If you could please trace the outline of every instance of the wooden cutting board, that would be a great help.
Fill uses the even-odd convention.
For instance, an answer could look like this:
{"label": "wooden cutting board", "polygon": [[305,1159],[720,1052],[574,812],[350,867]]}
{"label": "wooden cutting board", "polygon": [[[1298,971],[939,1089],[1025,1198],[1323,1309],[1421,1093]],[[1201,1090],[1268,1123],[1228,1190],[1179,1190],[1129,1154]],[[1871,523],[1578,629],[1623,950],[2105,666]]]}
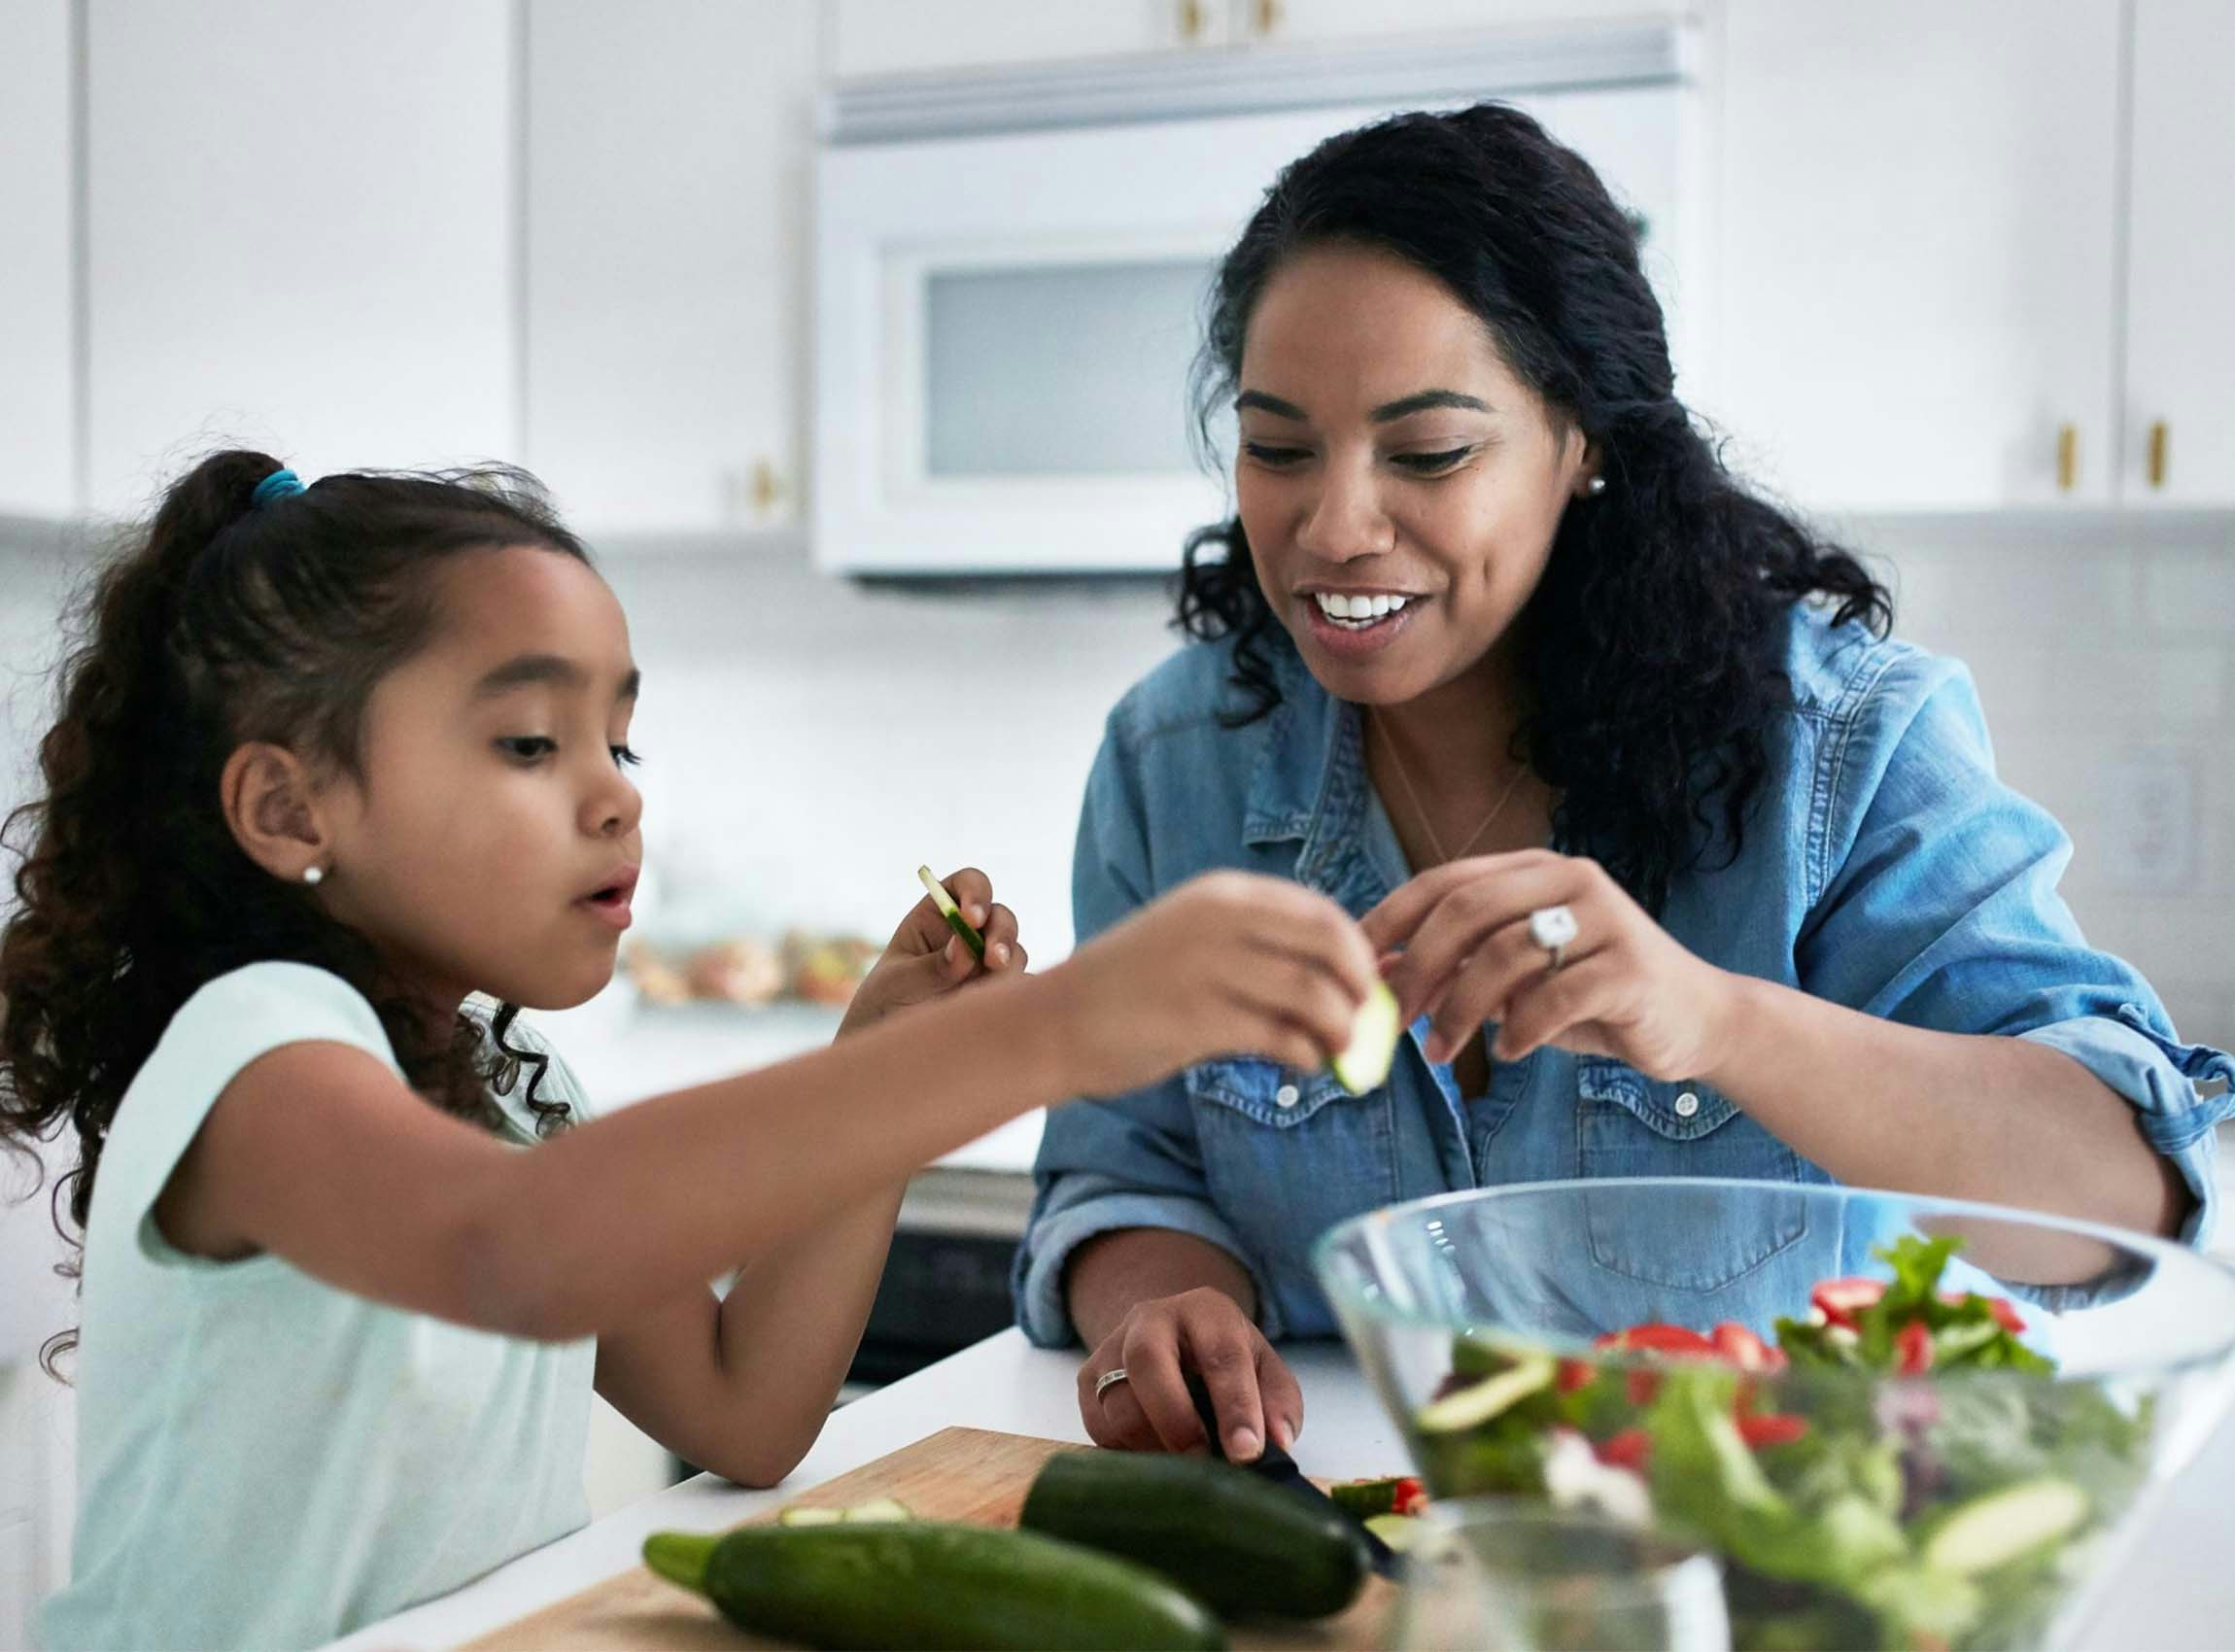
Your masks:
{"label": "wooden cutting board", "polygon": [[[896,1498],[921,1519],[1014,1527],[1028,1487],[1042,1465],[1056,1452],[1088,1449],[1048,1439],[963,1428],[950,1428],[788,1499],[785,1506],[848,1506],[880,1497]],[[739,1631],[722,1620],[709,1602],[637,1566],[470,1642],[465,1652],[735,1652],[781,1644]],[[1239,1652],[1288,1652],[1291,1649],[1361,1652],[1386,1644],[1384,1622],[1394,1589],[1388,1581],[1374,1576],[1357,1602],[1342,1616],[1312,1625],[1245,1625],[1230,1632],[1230,1643]],[[774,1520],[774,1510],[751,1525]]]}

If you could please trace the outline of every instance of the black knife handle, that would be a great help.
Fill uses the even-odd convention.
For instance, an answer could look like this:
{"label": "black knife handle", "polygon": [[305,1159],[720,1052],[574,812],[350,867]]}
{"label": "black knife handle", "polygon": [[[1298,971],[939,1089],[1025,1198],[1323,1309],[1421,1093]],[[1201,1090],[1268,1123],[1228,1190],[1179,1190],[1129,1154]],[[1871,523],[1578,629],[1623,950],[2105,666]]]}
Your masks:
{"label": "black knife handle", "polygon": [[[1227,1462],[1215,1406],[1204,1380],[1199,1372],[1189,1369],[1185,1376],[1186,1385],[1209,1442],[1209,1453],[1219,1461]],[[1271,1470],[1292,1466],[1292,1458],[1271,1438],[1269,1426],[1263,1430],[1261,1455],[1248,1466]]]}

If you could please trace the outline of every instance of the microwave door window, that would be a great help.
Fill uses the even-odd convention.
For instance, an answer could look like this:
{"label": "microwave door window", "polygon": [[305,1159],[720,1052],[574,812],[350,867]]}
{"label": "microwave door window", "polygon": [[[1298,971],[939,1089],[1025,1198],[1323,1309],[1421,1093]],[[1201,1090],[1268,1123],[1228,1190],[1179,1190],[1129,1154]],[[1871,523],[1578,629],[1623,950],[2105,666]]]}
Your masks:
{"label": "microwave door window", "polygon": [[1207,259],[928,271],[923,292],[925,479],[933,483],[1005,479],[1194,474],[1188,380],[1213,267]]}

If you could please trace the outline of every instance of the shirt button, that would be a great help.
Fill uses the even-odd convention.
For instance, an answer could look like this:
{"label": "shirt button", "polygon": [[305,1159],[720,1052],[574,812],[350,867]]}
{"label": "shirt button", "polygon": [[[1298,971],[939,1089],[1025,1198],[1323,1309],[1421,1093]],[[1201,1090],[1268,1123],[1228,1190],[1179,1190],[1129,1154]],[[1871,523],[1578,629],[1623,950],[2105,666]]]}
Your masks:
{"label": "shirt button", "polygon": [[1695,1092],[1687,1090],[1680,1093],[1674,1103],[1674,1111],[1679,1118],[1690,1119],[1698,1113],[1700,1106],[1700,1098]]}
{"label": "shirt button", "polygon": [[1285,1084],[1279,1087],[1274,1098],[1278,1107],[1284,1110],[1293,1108],[1301,1098],[1297,1085]]}

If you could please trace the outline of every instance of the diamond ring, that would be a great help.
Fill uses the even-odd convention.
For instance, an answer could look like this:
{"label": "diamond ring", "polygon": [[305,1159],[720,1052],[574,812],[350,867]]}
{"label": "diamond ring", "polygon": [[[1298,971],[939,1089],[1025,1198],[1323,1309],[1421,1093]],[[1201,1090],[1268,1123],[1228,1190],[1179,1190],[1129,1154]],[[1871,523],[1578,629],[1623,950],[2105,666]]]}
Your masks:
{"label": "diamond ring", "polygon": [[1565,948],[1576,940],[1579,932],[1573,912],[1568,906],[1562,904],[1535,910],[1529,916],[1529,932],[1530,940],[1550,953],[1550,970],[1556,972],[1564,965]]}
{"label": "diamond ring", "polygon": [[1107,1390],[1115,1385],[1128,1381],[1128,1373],[1124,1367],[1117,1367],[1102,1373],[1097,1377],[1094,1388],[1094,1397],[1099,1402]]}

